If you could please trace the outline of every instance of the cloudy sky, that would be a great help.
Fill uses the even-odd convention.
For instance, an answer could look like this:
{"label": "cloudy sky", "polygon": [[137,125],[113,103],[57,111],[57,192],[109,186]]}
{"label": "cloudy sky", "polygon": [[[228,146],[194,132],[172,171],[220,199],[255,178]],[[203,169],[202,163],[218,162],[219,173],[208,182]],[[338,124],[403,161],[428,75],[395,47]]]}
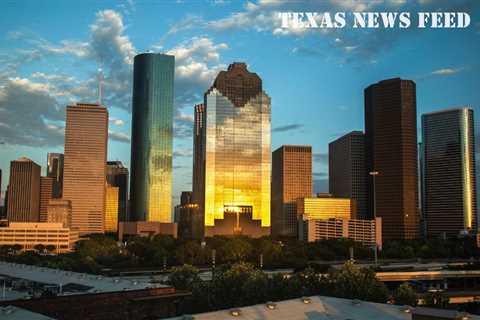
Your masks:
{"label": "cloudy sky", "polygon": [[[96,102],[97,74],[100,67],[104,74],[104,102],[110,113],[108,157],[112,160],[121,160],[129,167],[130,152],[132,59],[137,53],[149,51],[170,53],[176,56],[174,168],[174,203],[178,202],[180,190],[191,190],[193,104],[200,102],[215,75],[233,61],[243,61],[263,79],[264,88],[272,98],[272,150],[283,144],[311,144],[314,151],[314,178],[316,191],[326,191],[328,167],[327,143],[352,130],[363,130],[363,89],[370,84],[386,78],[399,77],[414,80],[417,84],[418,117],[425,112],[448,107],[470,105],[478,114],[480,102],[480,66],[478,58],[480,50],[480,6],[478,1],[412,0],[366,1],[316,0],[310,1],[262,0],[249,2],[220,0],[148,1],[2,1],[0,13],[0,167],[3,171],[2,197],[8,181],[9,161],[25,155],[40,164],[44,173],[47,152],[63,152],[64,110],[67,104],[79,101]],[[468,29],[376,29],[362,30],[347,28],[334,30],[316,29],[290,31],[279,28],[278,11],[411,11],[468,11],[473,19]]]}

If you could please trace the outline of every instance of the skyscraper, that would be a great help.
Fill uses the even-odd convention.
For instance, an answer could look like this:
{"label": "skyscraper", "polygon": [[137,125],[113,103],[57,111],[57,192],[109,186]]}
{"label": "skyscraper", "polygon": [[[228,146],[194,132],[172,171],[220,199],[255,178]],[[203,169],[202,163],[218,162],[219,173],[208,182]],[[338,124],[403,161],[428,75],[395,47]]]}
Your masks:
{"label": "skyscraper", "polygon": [[119,187],[115,187],[107,184],[106,191],[105,214],[105,232],[118,232],[118,226],[119,218],[118,214],[119,204]]}
{"label": "skyscraper", "polygon": [[201,207],[203,207],[204,195],[203,193],[205,169],[204,159],[205,155],[204,150],[204,139],[205,109],[204,104],[199,104],[194,106],[194,121],[193,144],[193,163],[192,186],[192,202],[197,204]]}
{"label": "skyscraper", "polygon": [[64,166],[63,199],[71,201],[72,211],[72,227],[79,229],[80,234],[97,233],[104,233],[104,225],[105,196],[106,174],[106,165],[108,130],[108,112],[106,108],[97,104],[77,104],[71,106],[67,106],[66,115],[65,144]]}
{"label": "skyscraper", "polygon": [[47,177],[41,176],[40,179],[40,198],[39,221],[42,222],[47,222],[47,218],[48,208],[49,203],[52,198],[53,192],[54,179],[51,177]]}
{"label": "skyscraper", "polygon": [[171,204],[172,190],[172,161],[173,127],[174,65],[174,57],[162,54],[144,53],[136,56],[134,60],[132,128],[131,177],[130,197],[131,201],[131,220],[140,221],[172,222],[172,208]]}
{"label": "skyscraper", "polygon": [[374,172],[379,174],[367,178],[368,190],[367,212],[374,212],[374,188],[376,191],[376,215],[382,218],[383,239],[413,239],[418,237],[419,229],[417,170],[417,138],[416,115],[416,86],[413,81],[396,78],[378,82],[365,89],[365,123],[366,165],[367,173]]}
{"label": "skyscraper", "polygon": [[205,236],[243,234],[253,236],[270,234],[270,222],[271,122],[270,99],[262,89],[262,81],[256,73],[249,72],[245,63],[234,63],[229,66],[227,71],[221,71],[204,97],[204,114],[202,118],[202,138],[201,149],[196,147],[195,150],[201,152],[202,163],[195,164],[195,174],[199,174],[202,179],[200,188],[193,191],[201,195],[200,203],[205,225]]}
{"label": "skyscraper", "polygon": [[363,219],[372,218],[373,214],[367,211],[367,174],[365,166],[365,137],[362,131],[352,131],[329,144],[329,192],[335,197],[351,198],[356,200],[357,212],[357,217]]}
{"label": "skyscraper", "polygon": [[60,153],[47,153],[47,176],[53,178],[53,185],[52,194],[53,198],[62,198],[63,181],[64,161],[64,155]]}
{"label": "skyscraper", "polygon": [[469,108],[459,108],[433,112],[422,115],[422,131],[424,170],[423,184],[424,196],[423,203],[428,237],[437,237],[441,235],[456,236],[463,232],[476,231],[477,223],[477,214],[475,168],[474,119],[473,110]]}
{"label": "skyscraper", "polygon": [[107,174],[106,179],[108,184],[114,187],[119,187],[118,212],[118,221],[128,221],[127,213],[128,199],[128,177],[129,173],[127,168],[123,166],[122,161],[108,161],[106,171],[107,169]]}
{"label": "skyscraper", "polygon": [[30,159],[23,157],[10,162],[10,175],[8,191],[7,218],[9,221],[16,222],[39,222],[40,192],[40,175],[41,167]]}
{"label": "skyscraper", "polygon": [[308,198],[312,196],[312,150],[311,146],[288,145],[283,145],[272,153],[272,180],[271,201],[272,217],[272,235],[291,236],[297,237],[298,220],[296,204],[298,198]]}

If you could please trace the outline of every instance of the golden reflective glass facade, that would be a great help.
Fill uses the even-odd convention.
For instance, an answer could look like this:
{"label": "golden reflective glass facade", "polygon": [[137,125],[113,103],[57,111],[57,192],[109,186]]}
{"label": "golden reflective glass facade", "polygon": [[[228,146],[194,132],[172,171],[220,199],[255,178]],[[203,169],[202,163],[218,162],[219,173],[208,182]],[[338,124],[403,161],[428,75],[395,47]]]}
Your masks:
{"label": "golden reflective glass facade", "polygon": [[[221,71],[214,84],[205,95],[205,109],[202,142],[203,164],[204,182],[201,190],[203,198],[200,202],[203,207],[205,227],[211,227],[217,224],[215,220],[224,219],[224,214],[228,212],[237,216],[235,226],[224,228],[206,228],[206,235],[223,234],[247,234],[253,236],[269,233],[270,221],[271,126],[271,118],[270,99],[261,88],[261,80],[257,75],[248,71],[244,63],[235,63],[230,65],[228,71]],[[248,222],[243,218],[251,216]]]}
{"label": "golden reflective glass facade", "polygon": [[339,198],[323,197],[321,198],[303,198],[297,200],[297,213],[298,217],[303,217],[303,219],[329,219],[333,218],[348,219],[356,218],[356,205],[354,200],[347,198]]}
{"label": "golden reflective glass facade", "polygon": [[119,188],[107,185],[106,189],[105,220],[105,232],[118,232],[118,218],[119,196]]}

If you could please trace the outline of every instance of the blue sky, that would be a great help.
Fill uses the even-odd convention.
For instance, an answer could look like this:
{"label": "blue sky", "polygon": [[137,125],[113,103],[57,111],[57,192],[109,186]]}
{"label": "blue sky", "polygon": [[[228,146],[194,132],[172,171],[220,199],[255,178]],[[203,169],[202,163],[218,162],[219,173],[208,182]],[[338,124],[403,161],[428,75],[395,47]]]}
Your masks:
{"label": "blue sky", "polygon": [[[0,12],[0,167],[3,171],[2,196],[8,182],[9,162],[21,156],[27,156],[41,165],[44,173],[47,152],[63,152],[64,105],[80,101],[96,101],[97,71],[100,67],[104,74],[105,105],[109,107],[110,119],[109,159],[123,161],[128,167],[130,160],[131,94],[131,72],[133,55],[145,51],[164,52],[176,55],[174,169],[174,203],[178,202],[180,190],[191,190],[192,116],[193,104],[199,103],[217,73],[234,61],[243,61],[263,79],[264,89],[272,98],[272,151],[283,144],[311,144],[314,151],[314,178],[316,191],[326,191],[328,168],[328,143],[349,131],[363,129],[363,88],[380,80],[399,76],[416,81],[418,117],[425,112],[448,107],[470,105],[478,115],[480,102],[480,64],[478,58],[480,50],[480,4],[476,1],[415,0],[359,1],[325,0],[303,1],[269,0],[247,2],[243,1],[132,1],[3,1]],[[355,30],[348,27],[337,30],[314,29],[291,32],[279,29],[278,11],[348,12],[359,11],[438,11],[467,11],[473,20],[467,29],[385,29]]]}

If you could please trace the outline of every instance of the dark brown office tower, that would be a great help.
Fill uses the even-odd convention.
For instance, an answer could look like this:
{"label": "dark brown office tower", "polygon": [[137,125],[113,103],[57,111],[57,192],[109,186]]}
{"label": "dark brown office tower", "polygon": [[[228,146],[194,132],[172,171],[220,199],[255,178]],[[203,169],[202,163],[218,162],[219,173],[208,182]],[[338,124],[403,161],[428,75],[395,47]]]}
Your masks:
{"label": "dark brown office tower", "polygon": [[307,198],[312,197],[312,146],[284,145],[273,152],[272,157],[272,189],[271,193],[272,223],[272,234],[275,236],[297,236],[298,225],[296,201],[300,198]]}
{"label": "dark brown office tower", "polygon": [[53,197],[53,192],[54,178],[50,177],[42,177],[44,176],[40,177],[40,198],[39,221],[42,222],[47,222],[47,220],[48,206],[50,201]]}
{"label": "dark brown office tower", "polygon": [[181,239],[201,239],[203,236],[203,230],[204,228],[202,216],[199,211],[199,206],[192,202],[192,192],[188,191],[183,191],[180,198],[181,200],[180,204],[175,207],[175,221],[178,225],[178,237]]}
{"label": "dark brown office tower", "polygon": [[475,233],[477,228],[477,207],[476,196],[475,163],[474,120],[472,108],[458,108],[433,112],[422,115],[423,167],[423,205],[428,237],[455,236],[468,233]]}
{"label": "dark brown office tower", "polygon": [[118,221],[122,222],[129,221],[127,214],[128,196],[128,181],[129,173],[128,168],[124,167],[121,161],[108,161],[106,171],[107,169],[107,174],[106,179],[108,184],[113,187],[118,187],[119,189],[118,217]]}
{"label": "dark brown office tower", "polygon": [[64,155],[60,153],[47,153],[47,176],[53,178],[53,185],[52,194],[53,198],[62,198],[63,181],[64,161]]}
{"label": "dark brown office tower", "polygon": [[8,200],[7,217],[8,220],[14,222],[39,222],[40,190],[40,175],[41,167],[30,159],[24,157],[11,162],[10,167],[10,176]]}
{"label": "dark brown office tower", "polygon": [[205,108],[203,104],[199,104],[194,106],[194,121],[193,144],[193,157],[192,198],[192,202],[197,204],[201,207],[203,207],[201,202],[204,198],[203,196],[204,162],[203,145],[202,136],[204,125]]}
{"label": "dark brown office tower", "polygon": [[374,172],[379,174],[367,177],[368,185],[368,197],[367,212],[374,214],[374,188],[376,191],[376,215],[382,218],[383,239],[414,239],[418,237],[419,231],[419,225],[417,171],[417,137],[416,114],[416,86],[413,81],[396,78],[378,82],[365,89],[365,118],[366,174]]}
{"label": "dark brown office tower", "polygon": [[365,137],[362,131],[352,131],[329,144],[329,193],[338,198],[350,198],[356,200],[357,210],[357,217],[360,219],[366,219],[371,217],[371,214],[367,213],[367,175],[365,167]]}
{"label": "dark brown office tower", "polygon": [[106,108],[97,104],[76,104],[78,105],[67,106],[66,117],[64,165],[63,199],[71,201],[72,209],[72,228],[78,228],[81,235],[104,232],[104,218],[106,194],[106,165],[108,130],[108,112]]}

